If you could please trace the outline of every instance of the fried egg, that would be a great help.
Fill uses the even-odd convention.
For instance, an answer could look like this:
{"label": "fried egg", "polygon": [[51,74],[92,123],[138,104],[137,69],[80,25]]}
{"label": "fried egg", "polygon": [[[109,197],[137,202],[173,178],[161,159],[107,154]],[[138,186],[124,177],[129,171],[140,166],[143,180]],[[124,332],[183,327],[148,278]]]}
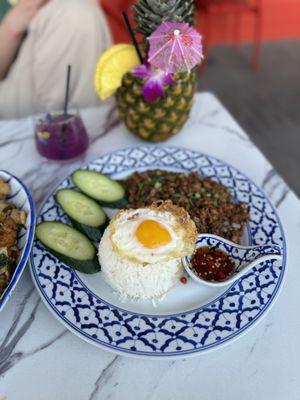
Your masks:
{"label": "fried egg", "polygon": [[194,251],[194,246],[197,235],[196,228],[188,213],[182,208],[175,206],[171,201],[165,201],[160,204],[134,210],[130,209],[121,211],[110,221],[110,238],[114,251],[124,258],[133,262],[149,264],[150,263],[159,263],[182,257]]}

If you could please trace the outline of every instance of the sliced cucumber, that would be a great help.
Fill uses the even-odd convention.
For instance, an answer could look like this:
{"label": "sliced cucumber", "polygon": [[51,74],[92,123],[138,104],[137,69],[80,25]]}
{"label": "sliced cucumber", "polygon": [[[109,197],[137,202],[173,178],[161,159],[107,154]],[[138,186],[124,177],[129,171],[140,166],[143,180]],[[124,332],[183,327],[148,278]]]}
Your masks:
{"label": "sliced cucumber", "polygon": [[53,255],[68,266],[77,270],[88,274],[92,274],[100,271],[100,265],[99,265],[96,253],[96,249],[87,237],[75,229],[65,224],[58,222],[43,222],[36,227],[36,236],[43,244],[46,247],[50,250]]}
{"label": "sliced cucumber", "polygon": [[83,194],[71,189],[62,189],[57,192],[55,196],[57,202],[69,217],[73,226],[89,237],[92,241],[99,241],[101,237],[101,234],[107,226],[107,218],[101,206],[97,202]]}
{"label": "sliced cucumber", "polygon": [[84,224],[81,224],[69,217],[70,220],[74,228],[78,230],[87,236],[88,236],[88,238],[94,242],[99,242],[102,236],[102,234],[108,225],[109,221],[107,218],[106,222],[98,228],[96,228],[90,227]]}
{"label": "sliced cucumber", "polygon": [[126,207],[128,203],[125,197],[125,191],[123,187],[117,182],[100,173],[94,171],[84,170],[76,170],[72,175],[72,179],[75,185],[84,193],[92,198],[96,200],[102,205],[111,208],[121,208]]}
{"label": "sliced cucumber", "polygon": [[97,202],[83,194],[77,191],[70,189],[62,189],[57,192],[55,196],[56,200],[68,216],[69,216],[74,220],[81,224],[96,228],[102,225],[106,222],[106,215],[101,206]]}

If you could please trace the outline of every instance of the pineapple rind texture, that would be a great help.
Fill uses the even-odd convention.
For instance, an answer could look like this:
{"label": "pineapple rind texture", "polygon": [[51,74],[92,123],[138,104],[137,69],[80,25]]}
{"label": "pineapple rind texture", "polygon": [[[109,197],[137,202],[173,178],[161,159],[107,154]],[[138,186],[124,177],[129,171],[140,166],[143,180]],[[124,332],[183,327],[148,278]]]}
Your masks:
{"label": "pineapple rind texture", "polygon": [[195,82],[196,72],[192,71],[190,74],[186,73],[181,74],[176,77],[176,81],[170,86],[165,88],[165,95],[153,102],[145,102],[142,96],[142,90],[145,80],[134,77],[131,73],[127,73],[123,78],[122,85],[118,90],[116,94],[117,105],[122,118],[128,129],[136,135],[145,140],[153,142],[164,141],[179,132],[189,116],[192,104],[195,88]]}
{"label": "pineapple rind texture", "polygon": [[175,22],[185,22],[192,26],[194,23],[194,15],[195,9],[194,4],[194,0],[138,0],[136,5],[132,6],[135,11],[135,20],[137,24],[136,31],[148,37],[162,22],[170,21]]}

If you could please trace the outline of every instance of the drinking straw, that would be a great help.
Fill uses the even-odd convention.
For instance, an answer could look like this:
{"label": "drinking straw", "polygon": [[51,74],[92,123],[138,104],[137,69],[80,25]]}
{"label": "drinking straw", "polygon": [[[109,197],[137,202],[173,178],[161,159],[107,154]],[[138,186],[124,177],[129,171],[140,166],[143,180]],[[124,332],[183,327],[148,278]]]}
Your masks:
{"label": "drinking straw", "polygon": [[65,95],[64,111],[64,115],[66,118],[68,110],[69,96],[70,83],[71,75],[71,65],[68,65],[67,70],[66,88]]}
{"label": "drinking straw", "polygon": [[131,37],[132,41],[137,53],[140,60],[141,64],[143,64],[143,58],[138,44],[132,28],[129,20],[127,15],[125,11],[123,11],[122,14],[128,31]]}

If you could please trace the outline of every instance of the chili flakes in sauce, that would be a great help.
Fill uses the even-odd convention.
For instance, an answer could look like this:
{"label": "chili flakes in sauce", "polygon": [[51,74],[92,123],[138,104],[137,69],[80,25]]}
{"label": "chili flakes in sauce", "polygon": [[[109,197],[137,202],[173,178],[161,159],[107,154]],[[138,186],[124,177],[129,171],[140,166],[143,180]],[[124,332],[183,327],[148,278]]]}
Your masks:
{"label": "chili flakes in sauce", "polygon": [[225,253],[219,249],[212,247],[200,247],[193,256],[191,260],[192,268],[193,272],[201,278],[207,281],[223,281],[227,279],[233,272],[235,268],[235,264],[233,260]]}

